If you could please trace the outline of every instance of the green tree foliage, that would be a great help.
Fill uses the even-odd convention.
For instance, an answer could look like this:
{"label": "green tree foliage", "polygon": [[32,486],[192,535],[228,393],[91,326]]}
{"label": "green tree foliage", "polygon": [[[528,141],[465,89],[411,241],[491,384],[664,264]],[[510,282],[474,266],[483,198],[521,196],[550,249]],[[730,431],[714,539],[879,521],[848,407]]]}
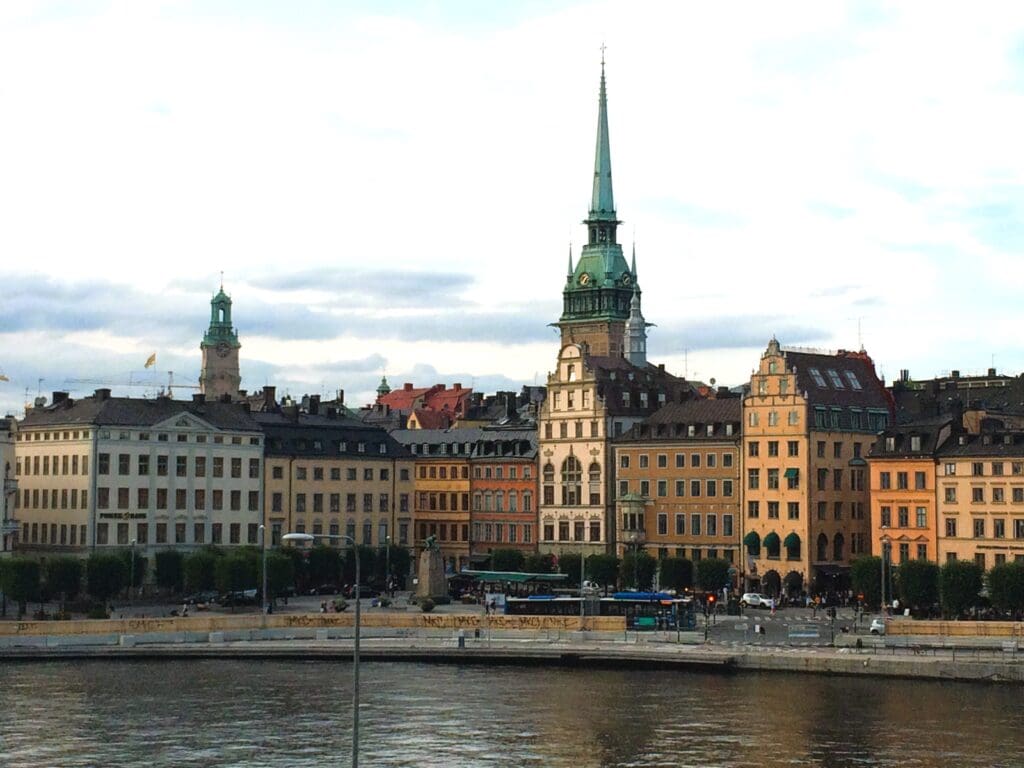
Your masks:
{"label": "green tree foliage", "polygon": [[310,586],[314,588],[324,584],[338,584],[341,579],[341,561],[338,549],[322,545],[318,545],[308,550],[307,567],[307,575]]}
{"label": "green tree foliage", "polygon": [[158,551],[155,556],[155,573],[156,583],[159,588],[178,594],[182,589],[184,584],[184,555],[176,549]]}
{"label": "green tree foliage", "polygon": [[524,571],[530,573],[552,573],[556,572],[556,560],[553,554],[548,553],[544,554],[532,554],[527,556],[524,565]]}
{"label": "green tree foliage", "polygon": [[491,554],[491,562],[490,566],[492,570],[508,572],[519,572],[523,570],[526,560],[525,556],[520,550],[512,549],[494,549]]}
{"label": "green tree foliage", "polygon": [[236,592],[255,588],[257,584],[257,560],[240,552],[235,552],[216,559],[215,564],[215,577],[217,589],[224,593]]}
{"label": "green tree foliage", "polygon": [[851,565],[851,584],[855,594],[863,594],[866,604],[870,606],[880,606],[881,598],[881,572],[882,562],[879,557],[871,556],[863,556],[853,561]]}
{"label": "green tree foliage", "polygon": [[28,601],[37,599],[40,591],[40,575],[41,571],[39,562],[26,558],[15,557],[4,562],[2,574],[4,594],[19,605],[19,619],[25,615]]}
{"label": "green tree foliage", "polygon": [[216,577],[215,570],[217,561],[222,556],[209,549],[205,548],[194,552],[185,557],[183,563],[183,570],[186,589],[191,592],[214,590],[216,586]]}
{"label": "green tree foliage", "polygon": [[693,586],[693,563],[686,558],[674,557],[668,557],[660,560],[659,582],[662,588],[674,590],[680,593]]}
{"label": "green tree foliage", "polygon": [[619,558],[610,554],[596,554],[588,557],[586,563],[586,574],[589,579],[603,586],[606,595],[616,584],[620,566]]}
{"label": "green tree foliage", "polygon": [[580,573],[582,554],[573,552],[561,554],[558,561],[559,572],[567,575],[567,584],[571,587],[579,587],[580,583]]}
{"label": "green tree foliage", "polygon": [[402,583],[409,572],[411,561],[411,555],[408,548],[391,544],[387,547],[379,547],[376,551],[376,560],[374,571],[378,583],[385,584],[388,576],[388,559],[390,556],[390,575],[395,578],[398,582]]}
{"label": "green tree foliage", "polygon": [[[268,592],[271,598],[275,597],[288,588],[295,586],[295,568],[294,559],[280,552],[269,551],[266,558]],[[263,578],[262,573],[262,558],[258,562],[258,579],[262,589]]]}
{"label": "green tree foliage", "polygon": [[[359,558],[361,585],[369,585],[374,579],[376,572],[375,568],[377,553],[373,547],[359,545],[355,548]],[[352,548],[350,547],[345,550],[341,560],[342,566],[341,572],[346,583],[355,585],[355,562]],[[317,582],[320,583],[336,583],[332,582]]]}
{"label": "green tree foliage", "polygon": [[701,588],[710,592],[716,592],[727,586],[730,580],[728,572],[730,567],[729,563],[723,559],[717,558],[708,558],[700,560],[696,563],[697,581]]}
{"label": "green tree foliage", "polygon": [[123,548],[116,551],[117,555],[123,560],[124,566],[124,583],[123,588],[127,588],[132,585],[136,591],[143,584],[145,577],[148,560],[137,551],[133,553],[132,548]]}
{"label": "green tree foliage", "polygon": [[619,578],[622,585],[628,588],[636,590],[650,590],[657,565],[657,561],[647,553],[642,550],[638,552],[629,551],[624,554],[619,570]]}
{"label": "green tree foliage", "polygon": [[896,588],[901,604],[916,611],[926,610],[938,602],[939,590],[939,569],[936,564],[925,560],[906,560],[898,566],[895,576]]}
{"label": "green tree foliage", "polygon": [[101,603],[106,604],[112,596],[116,595],[128,585],[128,567],[124,558],[120,554],[96,553],[90,554],[86,563],[86,570],[87,590],[88,594]]}
{"label": "green tree foliage", "polygon": [[51,596],[61,599],[62,609],[66,600],[73,600],[81,590],[83,571],[82,561],[75,557],[61,556],[48,559],[45,565],[45,577],[47,590]]}
{"label": "green tree foliage", "polygon": [[1002,610],[1016,613],[1024,611],[1024,563],[1016,562],[1009,562],[994,566],[987,574],[987,580],[990,600],[994,606]]}
{"label": "green tree foliage", "polygon": [[957,617],[969,608],[977,604],[982,584],[982,569],[973,562],[957,560],[945,562],[940,569],[939,580],[939,594],[944,613],[950,616]]}

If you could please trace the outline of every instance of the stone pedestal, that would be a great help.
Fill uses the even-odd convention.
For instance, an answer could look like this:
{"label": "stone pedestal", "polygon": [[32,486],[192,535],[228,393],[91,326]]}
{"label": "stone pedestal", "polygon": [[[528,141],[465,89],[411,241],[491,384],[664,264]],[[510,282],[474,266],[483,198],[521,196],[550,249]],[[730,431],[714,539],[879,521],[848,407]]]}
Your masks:
{"label": "stone pedestal", "polygon": [[442,557],[440,552],[436,550],[424,550],[419,556],[417,597],[435,597],[448,595]]}

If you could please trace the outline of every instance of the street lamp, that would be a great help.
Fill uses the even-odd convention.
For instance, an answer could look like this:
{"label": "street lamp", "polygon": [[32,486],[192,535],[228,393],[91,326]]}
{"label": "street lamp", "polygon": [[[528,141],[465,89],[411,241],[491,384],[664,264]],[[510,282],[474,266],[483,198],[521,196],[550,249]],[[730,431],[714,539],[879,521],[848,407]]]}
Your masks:
{"label": "street lamp", "polygon": [[358,768],[359,718],[359,704],[360,616],[360,558],[354,538],[345,535],[323,534],[289,533],[282,536],[282,541],[311,542],[318,538],[333,540],[343,540],[350,543],[353,551],[355,562],[355,627],[353,657],[353,724],[352,747],[352,768]]}
{"label": "street lamp", "polygon": [[264,524],[259,525],[260,541],[262,549],[262,591],[263,615],[266,616],[269,612],[270,602],[268,596],[267,554],[266,535],[266,529]]}
{"label": "street lamp", "polygon": [[134,590],[134,567],[135,555],[134,550],[138,540],[132,540],[130,543],[130,550],[131,554],[130,561],[130,572],[129,601],[130,603],[132,599],[132,593]]}
{"label": "street lamp", "polygon": [[[886,558],[889,539],[888,535],[883,533],[880,540],[881,544],[881,562],[880,609],[883,620],[887,614],[886,605],[885,593],[886,585]],[[881,526],[882,531],[887,530],[887,526]]]}

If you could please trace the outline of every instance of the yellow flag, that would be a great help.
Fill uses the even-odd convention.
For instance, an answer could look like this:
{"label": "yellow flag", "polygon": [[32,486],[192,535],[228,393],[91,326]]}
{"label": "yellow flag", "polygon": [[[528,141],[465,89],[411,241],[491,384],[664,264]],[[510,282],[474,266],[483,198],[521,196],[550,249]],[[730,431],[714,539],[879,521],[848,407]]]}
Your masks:
{"label": "yellow flag", "polygon": [[144,367],[147,369],[154,366],[156,363],[157,356],[155,352],[149,356],[146,362]]}

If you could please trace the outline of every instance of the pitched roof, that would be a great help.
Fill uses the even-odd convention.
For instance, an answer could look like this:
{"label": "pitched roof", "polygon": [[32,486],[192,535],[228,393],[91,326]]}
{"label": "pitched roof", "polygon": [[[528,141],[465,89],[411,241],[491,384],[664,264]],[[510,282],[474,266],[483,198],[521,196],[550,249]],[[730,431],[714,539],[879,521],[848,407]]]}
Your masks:
{"label": "pitched roof", "polygon": [[[343,419],[300,413],[294,418],[282,413],[260,413],[254,417],[266,435],[266,454],[272,456],[357,456],[368,459],[379,458],[410,458],[409,451],[384,430],[353,419]],[[380,447],[383,443],[386,452],[381,453]],[[358,450],[361,443],[364,451]]]}
{"label": "pitched roof", "polygon": [[164,397],[150,399],[94,396],[78,399],[64,399],[47,406],[30,409],[20,424],[22,429],[55,425],[81,425],[139,427],[151,427],[180,414],[191,414],[219,429],[257,432],[259,427],[243,404],[235,403],[182,401]]}
{"label": "pitched roof", "polygon": [[412,412],[420,429],[436,429],[441,430],[449,428],[452,424],[454,420],[454,414],[449,411],[437,411],[425,408],[418,408]]}
{"label": "pitched roof", "polygon": [[[680,403],[672,402],[666,404],[614,441],[618,443],[658,440],[720,440],[727,438],[738,441],[742,433],[742,400],[737,397],[717,399],[692,399]],[[727,434],[726,425],[732,425],[732,434]],[[694,427],[692,436],[688,433],[690,426]],[[710,425],[711,435],[707,432]]]}
{"label": "pitched roof", "polygon": [[[888,428],[879,435],[869,450],[869,457],[873,459],[900,458],[929,458],[949,441],[955,427],[953,418],[947,416],[927,418]],[[914,437],[919,438],[919,446],[916,451],[912,447]]]}
{"label": "pitched roof", "polygon": [[873,361],[865,352],[840,351],[835,354],[782,349],[788,369],[796,368],[797,386],[801,392],[806,392],[809,405],[874,408],[893,413],[894,407],[891,397],[876,374]]}

